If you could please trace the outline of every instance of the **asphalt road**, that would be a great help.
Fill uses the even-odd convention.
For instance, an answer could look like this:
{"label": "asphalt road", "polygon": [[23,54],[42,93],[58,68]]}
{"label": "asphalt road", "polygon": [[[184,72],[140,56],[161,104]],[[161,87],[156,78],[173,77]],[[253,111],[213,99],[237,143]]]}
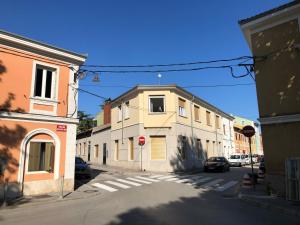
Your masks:
{"label": "asphalt road", "polygon": [[[5,210],[0,210],[0,224],[9,225],[74,225],[121,225],[154,224],[161,225],[165,224],[180,225],[184,224],[219,225],[251,225],[283,225],[287,224],[292,225],[300,225],[300,219],[253,206],[247,204],[234,197],[212,190],[176,182],[161,181],[125,189],[118,188],[118,191],[111,192],[103,190],[93,197],[45,204]],[[249,169],[243,168],[236,168],[229,173],[221,174],[217,173],[207,174],[202,174],[203,177],[213,177],[213,179],[224,179],[224,182],[241,178],[242,174]],[[103,184],[108,184],[100,177],[96,177],[96,179],[90,182],[85,188],[92,187],[92,182],[97,182]],[[106,175],[106,179],[114,180],[121,177],[112,175]],[[227,192],[234,191],[234,186]]]}

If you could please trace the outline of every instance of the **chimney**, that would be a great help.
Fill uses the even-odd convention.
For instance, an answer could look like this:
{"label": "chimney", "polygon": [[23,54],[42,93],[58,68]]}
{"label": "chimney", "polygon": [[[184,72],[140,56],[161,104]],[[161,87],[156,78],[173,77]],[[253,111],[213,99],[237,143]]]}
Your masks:
{"label": "chimney", "polygon": [[104,111],[104,120],[103,118],[104,125],[112,123],[111,122],[111,100],[109,99],[105,101],[104,106],[103,113]]}

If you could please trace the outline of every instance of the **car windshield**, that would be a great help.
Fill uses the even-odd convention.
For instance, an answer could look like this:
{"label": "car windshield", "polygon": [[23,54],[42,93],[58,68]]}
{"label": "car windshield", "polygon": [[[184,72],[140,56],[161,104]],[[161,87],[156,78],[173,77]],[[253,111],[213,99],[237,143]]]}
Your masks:
{"label": "car windshield", "polygon": [[230,159],[240,159],[240,155],[232,155],[231,154]]}
{"label": "car windshield", "polygon": [[224,158],[222,157],[212,157],[207,160],[209,162],[223,162],[224,160]]}
{"label": "car windshield", "polygon": [[80,158],[75,158],[75,163],[79,164],[84,163],[84,160]]}

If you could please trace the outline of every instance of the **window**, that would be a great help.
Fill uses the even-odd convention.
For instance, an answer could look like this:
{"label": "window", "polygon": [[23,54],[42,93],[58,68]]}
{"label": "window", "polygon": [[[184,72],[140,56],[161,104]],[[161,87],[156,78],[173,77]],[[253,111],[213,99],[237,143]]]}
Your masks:
{"label": "window", "polygon": [[117,140],[115,140],[115,159],[118,160],[119,160],[119,141]]}
{"label": "window", "polygon": [[165,112],[165,97],[163,96],[150,96],[149,99],[149,109],[151,113],[158,113]]}
{"label": "window", "polygon": [[85,155],[86,147],[86,143],[84,141],[83,150],[83,155]]}
{"label": "window", "polygon": [[29,156],[28,161],[28,170],[29,172],[40,171],[49,171],[53,172],[54,168],[54,147],[53,143],[49,142],[30,142]]}
{"label": "window", "polygon": [[223,132],[225,136],[226,134],[226,126],[227,125],[223,124]]}
{"label": "window", "polygon": [[94,145],[94,152],[95,158],[98,158],[99,154],[99,145],[97,144],[98,145]]}
{"label": "window", "polygon": [[196,145],[197,157],[199,159],[203,158],[202,157],[202,146],[201,139],[197,139]]}
{"label": "window", "polygon": [[128,144],[129,158],[130,160],[134,160],[134,141],[133,137],[132,137],[128,139]]}
{"label": "window", "polygon": [[208,111],[206,111],[206,119],[207,125],[211,126],[209,125],[211,125],[211,120],[210,116],[211,118],[211,113]]}
{"label": "window", "polygon": [[79,145],[79,155],[81,155],[81,142]]}
{"label": "window", "polygon": [[55,87],[54,89],[55,83],[55,69],[52,69],[40,66],[37,66],[36,69],[35,77],[34,92],[34,97],[39,97],[43,98],[54,99],[55,97]]}
{"label": "window", "polygon": [[120,105],[116,108],[118,108],[118,121],[122,121],[123,117],[122,119],[122,105]]}
{"label": "window", "polygon": [[200,121],[200,108],[199,107],[195,105],[194,107],[194,111],[195,121]]}
{"label": "window", "polygon": [[215,118],[215,125],[217,129],[220,129],[220,116],[216,115]]}
{"label": "window", "polygon": [[152,136],[151,138],[150,136],[151,146],[151,160],[164,160],[166,157],[166,140],[165,136]]}
{"label": "window", "polygon": [[187,143],[187,138],[184,136],[179,136],[180,141],[179,150],[178,148],[179,152],[179,153],[182,159],[186,159]]}
{"label": "window", "polygon": [[180,116],[184,116],[185,118],[186,114],[186,110],[185,105],[186,101],[180,98],[179,97],[178,103],[179,101],[178,105],[179,103],[179,114]]}
{"label": "window", "polygon": [[124,111],[124,115],[125,119],[128,119],[129,117],[129,102],[128,100],[125,104]]}
{"label": "window", "polygon": [[209,140],[206,140],[206,151],[208,155],[209,152]]}

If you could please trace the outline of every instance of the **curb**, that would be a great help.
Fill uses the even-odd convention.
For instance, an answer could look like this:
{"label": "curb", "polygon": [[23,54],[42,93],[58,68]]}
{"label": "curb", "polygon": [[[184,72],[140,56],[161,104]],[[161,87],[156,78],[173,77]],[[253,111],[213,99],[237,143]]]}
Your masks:
{"label": "curb", "polygon": [[275,206],[272,204],[267,203],[257,200],[246,195],[240,194],[239,193],[238,197],[240,200],[246,203],[249,203],[255,206],[266,209],[269,209],[275,212],[277,212],[288,215],[300,217],[300,210],[289,209],[284,207],[279,206]]}

